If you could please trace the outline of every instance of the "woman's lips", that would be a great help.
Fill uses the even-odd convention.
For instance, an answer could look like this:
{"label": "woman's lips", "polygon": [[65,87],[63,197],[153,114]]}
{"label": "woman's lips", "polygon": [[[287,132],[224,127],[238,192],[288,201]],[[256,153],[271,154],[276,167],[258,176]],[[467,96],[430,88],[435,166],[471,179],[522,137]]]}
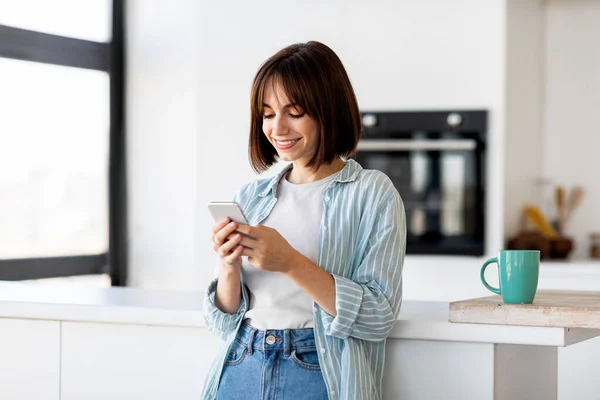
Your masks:
{"label": "woman's lips", "polygon": [[284,141],[274,140],[276,147],[281,150],[286,150],[291,148],[301,139],[294,139],[292,140],[288,140]]}

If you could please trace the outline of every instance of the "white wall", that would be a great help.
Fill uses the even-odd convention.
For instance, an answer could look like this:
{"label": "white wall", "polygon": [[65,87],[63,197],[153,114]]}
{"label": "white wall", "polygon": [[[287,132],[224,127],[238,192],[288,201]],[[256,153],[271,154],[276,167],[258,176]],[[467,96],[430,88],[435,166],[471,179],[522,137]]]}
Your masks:
{"label": "white wall", "polygon": [[[229,199],[240,185],[255,177],[247,162],[247,136],[249,116],[249,91],[252,78],[261,62],[286,45],[313,39],[323,41],[336,51],[346,66],[363,109],[407,109],[484,108],[490,111],[488,210],[487,246],[490,253],[501,247],[503,234],[503,189],[504,67],[505,9],[503,0],[482,2],[471,0],[447,2],[442,0],[350,2],[340,0],[327,2],[307,1],[297,3],[268,1],[242,2],[195,2],[184,0],[169,3],[168,10],[163,2],[138,0],[129,2],[128,141],[131,227],[130,284],[134,286],[191,289],[204,288],[212,276],[215,258],[209,241],[211,220],[205,206],[210,200]],[[418,266],[420,259],[406,261],[407,271]]]}
{"label": "white wall", "polygon": [[[553,188],[559,184],[569,188],[578,185],[584,186],[587,192],[584,202],[567,227],[567,234],[574,237],[576,246],[572,259],[586,259],[589,253],[589,232],[600,231],[600,215],[593,209],[600,199],[600,130],[596,129],[595,113],[600,103],[600,26],[597,22],[600,17],[600,2],[593,0],[526,0],[509,0],[507,4],[507,84],[506,109],[505,198],[505,235],[510,238],[520,227],[521,211],[524,204],[543,201],[542,207],[551,219],[557,212],[553,204]],[[544,193],[535,188],[535,181],[541,178],[548,182]]]}
{"label": "white wall", "polygon": [[504,163],[505,168],[504,183],[504,233],[507,238],[513,236],[521,227],[522,206],[535,200],[534,184],[542,174],[542,145],[543,135],[542,126],[545,80],[545,23],[544,0],[509,0],[507,4],[506,57],[506,127]]}
{"label": "white wall", "polygon": [[181,0],[167,3],[147,0],[128,2],[127,19],[127,134],[130,258],[130,270],[129,283],[135,286],[185,288],[196,287],[201,278],[195,255],[197,241],[195,219],[198,204],[197,197],[198,174],[196,165],[198,157],[198,66],[197,1]]}
{"label": "white wall", "polygon": [[600,214],[597,210],[597,206],[600,202],[600,129],[597,121],[600,104],[600,12],[600,2],[593,0],[548,0],[546,6],[546,88],[544,124],[545,128],[543,169],[545,174],[555,183],[567,186],[582,185],[587,191],[583,204],[575,214],[567,227],[566,232],[575,238],[577,246],[572,255],[576,258],[586,258],[589,253],[589,232],[600,231]]}

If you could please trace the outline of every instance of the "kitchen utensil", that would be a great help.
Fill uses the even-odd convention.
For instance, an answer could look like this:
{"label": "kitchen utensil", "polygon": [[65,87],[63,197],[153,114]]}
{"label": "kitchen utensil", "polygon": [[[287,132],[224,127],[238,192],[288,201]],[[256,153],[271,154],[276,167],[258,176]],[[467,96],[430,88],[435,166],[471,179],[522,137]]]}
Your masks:
{"label": "kitchen utensil", "polygon": [[585,192],[582,186],[576,186],[570,191],[568,196],[563,224],[566,225],[576,208],[580,205]]}
{"label": "kitchen utensil", "polygon": [[558,186],[555,190],[555,197],[557,216],[557,228],[560,235],[564,234],[564,213],[565,191],[562,186]]}
{"label": "kitchen utensil", "polygon": [[528,222],[539,230],[547,237],[553,239],[559,236],[556,231],[550,224],[538,206],[528,205],[524,207],[524,214]]}

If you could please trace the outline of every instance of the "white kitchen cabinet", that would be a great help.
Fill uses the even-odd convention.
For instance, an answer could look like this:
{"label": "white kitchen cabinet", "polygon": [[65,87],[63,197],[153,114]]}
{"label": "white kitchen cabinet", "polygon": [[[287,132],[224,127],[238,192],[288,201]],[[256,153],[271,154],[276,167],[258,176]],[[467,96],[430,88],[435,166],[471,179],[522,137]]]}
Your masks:
{"label": "white kitchen cabinet", "polygon": [[573,346],[558,349],[559,371],[558,390],[559,400],[568,400],[572,399],[583,400],[596,400],[600,399],[600,388],[598,385],[598,374],[600,371],[600,336]]}
{"label": "white kitchen cabinet", "polygon": [[203,381],[207,373],[211,362],[221,345],[221,341],[205,329],[198,328],[96,323],[64,322],[62,332],[62,365],[61,400],[121,400],[139,399],[150,400],[199,400]]}
{"label": "white kitchen cabinet", "polygon": [[7,319],[0,318],[0,398],[14,400],[59,400],[60,363],[60,322],[54,321]]}
{"label": "white kitchen cabinet", "polygon": [[[404,399],[488,399],[493,398],[494,372],[494,344],[476,343],[411,340],[388,340],[386,348],[386,361],[384,383],[385,400]],[[432,381],[433,376],[438,377]],[[477,368],[472,367],[477,364]]]}

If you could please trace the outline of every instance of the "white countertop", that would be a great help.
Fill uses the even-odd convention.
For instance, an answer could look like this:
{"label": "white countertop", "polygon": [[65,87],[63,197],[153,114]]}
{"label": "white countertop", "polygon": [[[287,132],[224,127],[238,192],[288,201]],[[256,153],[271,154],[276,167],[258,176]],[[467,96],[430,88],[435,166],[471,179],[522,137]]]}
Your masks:
{"label": "white countertop", "polygon": [[202,306],[203,292],[186,292],[151,290],[117,287],[103,288],[81,287],[73,287],[66,285],[43,285],[13,282],[0,282],[0,317],[94,322],[193,327],[203,327]]}
{"label": "white countertop", "polygon": [[[38,319],[68,321],[186,327],[195,328],[203,328],[202,306],[203,292],[178,292],[115,287],[111,288],[95,288],[46,285],[14,282],[0,282],[0,318]],[[390,338],[493,343],[500,343],[565,346],[600,335],[599,330],[468,324],[448,323],[448,303],[429,301],[404,301],[398,320]]]}

